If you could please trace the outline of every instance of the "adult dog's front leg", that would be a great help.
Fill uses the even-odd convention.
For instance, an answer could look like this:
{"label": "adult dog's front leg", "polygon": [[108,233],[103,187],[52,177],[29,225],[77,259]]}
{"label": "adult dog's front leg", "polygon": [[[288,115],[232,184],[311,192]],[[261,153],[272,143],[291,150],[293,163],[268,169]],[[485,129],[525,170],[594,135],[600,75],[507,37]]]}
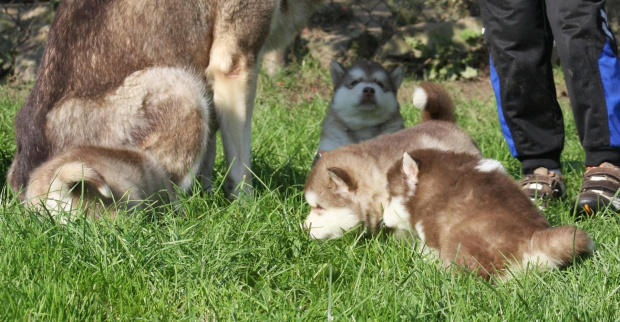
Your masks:
{"label": "adult dog's front leg", "polygon": [[225,191],[231,196],[236,197],[241,191],[252,193],[252,181],[250,163],[251,139],[251,119],[256,89],[257,67],[255,58],[242,55],[238,52],[234,52],[229,44],[215,42],[211,54],[211,62],[207,71],[209,81],[213,90],[215,110],[221,133],[225,156],[229,170],[225,183]]}

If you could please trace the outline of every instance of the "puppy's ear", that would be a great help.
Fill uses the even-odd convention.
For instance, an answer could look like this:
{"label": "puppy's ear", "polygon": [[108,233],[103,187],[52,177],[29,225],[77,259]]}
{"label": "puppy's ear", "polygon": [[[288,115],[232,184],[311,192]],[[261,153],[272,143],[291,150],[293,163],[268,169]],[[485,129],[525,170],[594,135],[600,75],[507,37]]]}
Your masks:
{"label": "puppy's ear", "polygon": [[414,188],[417,183],[418,179],[419,169],[417,164],[409,154],[405,152],[403,155],[402,170],[405,176],[407,184],[409,185],[409,188]]}
{"label": "puppy's ear", "polygon": [[335,87],[337,86],[342,78],[346,72],[345,68],[337,61],[336,60],[332,60],[330,64],[330,74],[333,85]]}
{"label": "puppy's ear", "polygon": [[393,70],[391,71],[389,75],[393,86],[395,90],[398,90],[402,83],[404,78],[404,70],[402,66],[398,66]]}
{"label": "puppy's ear", "polygon": [[354,181],[346,171],[340,168],[332,167],[327,169],[328,174],[331,180],[336,186],[336,190],[338,193],[345,194],[356,190],[357,186]]}

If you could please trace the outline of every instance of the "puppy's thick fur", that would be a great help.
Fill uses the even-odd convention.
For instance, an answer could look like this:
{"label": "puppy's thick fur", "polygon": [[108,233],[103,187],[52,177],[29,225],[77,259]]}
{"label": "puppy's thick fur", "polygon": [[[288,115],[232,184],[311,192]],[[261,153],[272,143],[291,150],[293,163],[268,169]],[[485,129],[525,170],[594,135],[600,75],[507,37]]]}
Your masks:
{"label": "puppy's thick fur", "polygon": [[346,68],[336,61],[332,61],[330,68],[330,73],[334,89],[334,94],[326,115],[322,123],[322,129],[319,146],[319,151],[330,151],[340,146],[359,143],[384,134],[396,132],[404,128],[403,120],[397,98],[397,91],[403,80],[403,67],[398,67],[389,72],[378,63],[366,60],[362,60]]}
{"label": "puppy's thick fur", "polygon": [[505,268],[525,269],[529,266],[551,269],[568,265],[575,258],[592,253],[593,243],[585,232],[573,226],[551,227],[545,218],[498,161],[450,151],[426,150],[416,150],[406,154],[387,172],[390,202],[385,209],[383,218],[386,227],[398,230],[408,230],[430,248],[435,250],[444,265],[467,269],[487,279],[494,274],[509,278]]}
{"label": "puppy's thick fur", "polygon": [[[330,152],[324,152],[309,174],[305,187],[305,197],[312,210],[303,224],[313,238],[324,239],[340,237],[346,231],[362,223],[371,232],[377,231],[383,215],[382,209],[388,204],[389,196],[386,174],[388,169],[407,151],[422,149],[433,149],[470,154],[480,157],[480,152],[471,137],[451,121],[455,119],[453,105],[447,94],[441,87],[426,83],[420,86],[420,93],[425,93],[428,100],[417,99],[420,106],[440,106],[444,112],[436,115],[443,115],[450,121],[430,120],[410,128],[391,134],[386,134],[374,139],[357,144],[340,147]],[[438,102],[434,100],[435,96],[447,98]],[[441,91],[441,95],[435,95],[437,91]]]}
{"label": "puppy's thick fur", "polygon": [[[145,154],[140,157],[155,162],[174,184],[187,189],[190,174],[201,175],[204,186],[209,187],[215,152],[215,132],[221,130],[226,160],[231,168],[225,184],[226,190],[234,194],[239,185],[245,183],[244,190],[251,191],[250,160],[250,129],[259,59],[264,52],[289,42],[321,1],[317,0],[259,0],[253,1],[231,0],[179,0],[159,1],[135,0],[64,0],[59,6],[50,33],[37,80],[27,101],[18,113],[15,122],[17,152],[8,174],[10,185],[24,200],[26,190],[41,191],[27,188],[28,184],[50,185],[41,178],[32,177],[36,168],[68,150],[80,147],[122,149]],[[86,165],[95,170],[110,166],[92,159],[100,165]],[[71,153],[71,161],[81,157]],[[122,177],[124,173],[118,172],[113,176]]]}

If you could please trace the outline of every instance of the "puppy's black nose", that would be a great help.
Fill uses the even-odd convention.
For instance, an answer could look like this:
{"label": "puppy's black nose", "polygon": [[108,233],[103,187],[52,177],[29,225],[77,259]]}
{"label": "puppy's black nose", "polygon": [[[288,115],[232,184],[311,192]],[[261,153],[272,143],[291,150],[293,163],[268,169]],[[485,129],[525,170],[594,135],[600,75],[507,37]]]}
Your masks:
{"label": "puppy's black nose", "polygon": [[363,94],[366,96],[371,96],[375,94],[375,89],[371,87],[365,87],[363,90]]}

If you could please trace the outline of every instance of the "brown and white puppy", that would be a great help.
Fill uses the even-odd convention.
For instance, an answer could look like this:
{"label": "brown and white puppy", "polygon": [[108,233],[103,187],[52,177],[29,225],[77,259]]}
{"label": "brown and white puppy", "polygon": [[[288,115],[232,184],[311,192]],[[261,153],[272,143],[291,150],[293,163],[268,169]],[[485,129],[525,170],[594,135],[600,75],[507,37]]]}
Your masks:
{"label": "brown and white puppy", "polygon": [[[338,148],[330,152],[323,152],[308,176],[304,191],[305,199],[312,208],[303,225],[308,231],[311,237],[319,239],[338,238],[343,232],[361,224],[369,231],[376,232],[383,217],[383,209],[389,201],[386,173],[395,161],[402,157],[403,152],[420,149],[433,149],[463,153],[480,156],[480,152],[471,137],[454,123],[454,107],[447,93],[438,85],[424,82],[417,91],[416,101],[420,107],[431,107],[435,110],[444,112],[435,115],[442,115],[450,121],[429,120],[410,128],[391,134],[386,134],[371,140]],[[422,93],[428,100],[424,100],[419,97]]]}
{"label": "brown and white puppy", "polygon": [[346,68],[336,61],[332,61],[330,67],[330,73],[334,89],[333,97],[322,124],[322,129],[319,146],[319,151],[330,151],[340,146],[359,143],[383,134],[396,132],[404,128],[403,120],[397,98],[397,91],[403,80],[403,70],[400,66],[389,72],[378,63],[366,60],[362,60]]}
{"label": "brown and white puppy", "polygon": [[552,228],[545,218],[498,161],[473,155],[428,149],[411,151],[394,164],[387,174],[390,199],[383,216],[385,227],[401,231],[407,231],[421,240],[425,247],[435,250],[444,266],[470,270],[484,278],[497,274],[501,277],[508,277],[506,268],[525,269],[529,266],[551,269],[568,265],[575,258],[592,253],[593,243],[585,232],[573,226],[563,226]]}
{"label": "brown and white puppy", "polygon": [[[251,118],[255,95],[258,64],[263,53],[290,42],[322,0],[259,0],[250,2],[241,0],[180,0],[158,1],[136,0],[65,0],[59,6],[49,36],[36,82],[26,102],[17,115],[15,121],[17,152],[8,174],[9,183],[23,201],[29,183],[39,179],[31,177],[37,167],[68,150],[85,146],[135,150],[153,154],[156,161],[173,183],[185,188],[190,173],[202,176],[204,187],[209,187],[215,155],[215,136],[217,128],[221,130],[225,156],[230,168],[225,185],[226,191],[235,195],[238,187],[251,192],[250,151]],[[176,123],[188,122],[185,116],[189,112],[201,125],[189,122],[186,127],[178,127]],[[161,124],[172,124],[172,128],[164,128]]]}

